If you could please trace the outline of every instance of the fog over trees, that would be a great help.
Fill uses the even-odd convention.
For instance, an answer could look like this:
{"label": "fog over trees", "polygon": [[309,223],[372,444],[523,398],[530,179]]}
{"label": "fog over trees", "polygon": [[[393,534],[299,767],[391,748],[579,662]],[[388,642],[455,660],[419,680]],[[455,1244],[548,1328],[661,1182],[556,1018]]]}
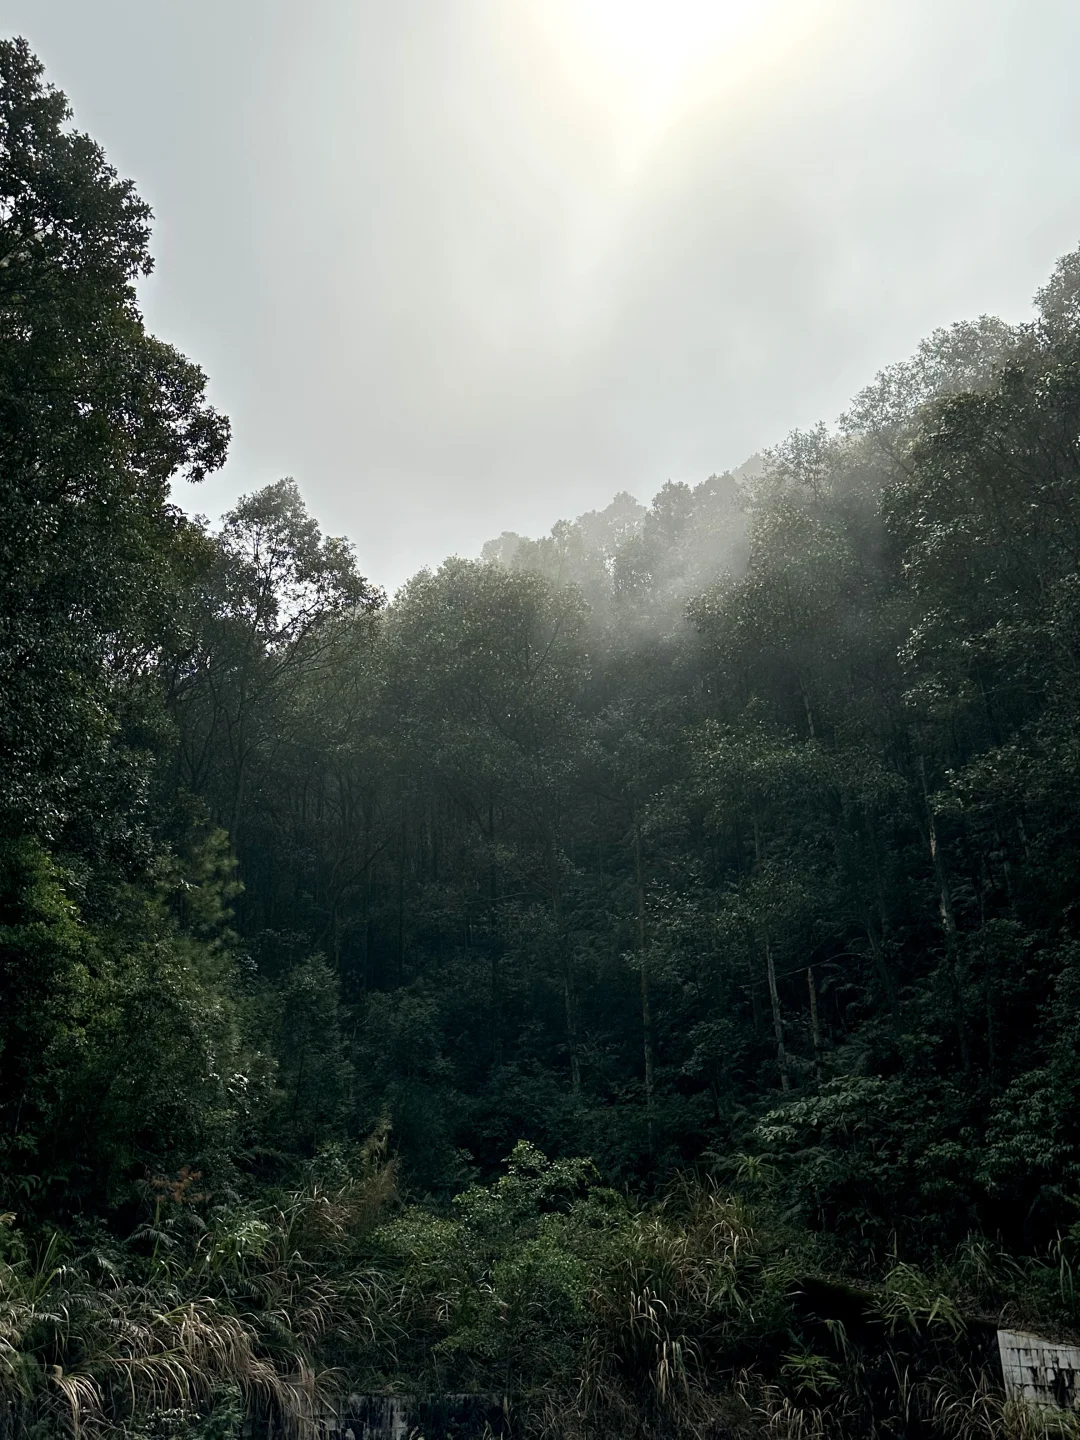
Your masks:
{"label": "fog over trees", "polygon": [[391,599],[358,571],[349,541],[324,535],[292,478],[273,481],[212,526],[175,506],[169,484],[221,466],[230,434],[196,365],[144,331],[133,284],[150,266],[148,209],[69,118],[24,42],[1,42],[0,70],[0,1433],[227,1437],[253,1424],[296,1427],[349,1391],[505,1394],[516,1434],[580,1435],[1034,1435],[987,1368],[985,1334],[1001,1321],[1069,1336],[1080,1324],[1073,1274],[1080,1247],[1080,251],[1061,258],[1024,326],[985,317],[940,329],[856,396],[837,427],[795,433],[732,473],[662,487],[647,506],[627,494],[536,539],[509,534],[415,576]]}

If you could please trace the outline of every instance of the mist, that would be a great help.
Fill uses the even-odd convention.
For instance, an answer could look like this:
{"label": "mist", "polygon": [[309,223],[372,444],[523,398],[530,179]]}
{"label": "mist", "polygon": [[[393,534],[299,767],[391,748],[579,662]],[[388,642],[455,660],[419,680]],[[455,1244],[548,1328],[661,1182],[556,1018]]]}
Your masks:
{"label": "mist", "polygon": [[57,3],[6,16],[30,37],[0,36],[0,1436],[170,1440],[342,1434],[648,1440],[1072,1435],[1080,1380],[1080,1022],[1080,279],[1072,69],[1080,20],[1066,7],[780,0],[444,0],[392,5]]}
{"label": "mist", "polygon": [[1022,321],[1035,286],[1080,233],[1079,98],[1072,74],[1080,12],[1063,0],[848,3],[774,5],[750,40],[719,36],[692,78],[667,76],[676,98],[649,99],[645,71],[610,72],[612,33],[584,42],[573,4],[503,6],[492,0],[407,0],[394,6],[276,0],[145,4],[145,0],[10,0],[4,28],[26,36],[88,129],[155,208],[157,270],[142,291],[149,327],[200,361],[235,432],[227,468],[200,488],[178,487],[181,504],[216,517],[241,494],[291,474],[328,530],[352,537],[365,570],[389,588],[450,552],[472,555],[502,530],[544,534],[557,519],[601,508],[620,490],[646,501],[668,480],[695,483],[740,463],[796,426],[835,416],[862,382],[941,323],[989,312]]}

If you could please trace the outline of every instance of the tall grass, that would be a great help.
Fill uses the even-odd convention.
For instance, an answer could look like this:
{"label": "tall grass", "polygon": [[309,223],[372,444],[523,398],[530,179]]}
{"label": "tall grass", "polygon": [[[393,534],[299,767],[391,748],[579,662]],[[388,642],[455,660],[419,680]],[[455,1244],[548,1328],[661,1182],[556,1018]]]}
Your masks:
{"label": "tall grass", "polygon": [[91,1247],[78,1254],[57,1234],[35,1248],[13,1229],[13,1216],[0,1217],[5,1232],[0,1261],[0,1433],[15,1440],[50,1432],[90,1438],[137,1430],[150,1417],[169,1413],[193,1423],[212,1414],[221,1397],[238,1396],[240,1413],[270,1422],[285,1435],[311,1432],[317,1415],[331,1405],[342,1383],[326,1359],[336,1351],[343,1356],[390,1339],[398,1300],[385,1277],[356,1263],[359,1246],[393,1193],[393,1166],[383,1164],[331,1191],[316,1183],[266,1208],[219,1207],[203,1217],[182,1181],[156,1196],[152,1218],[125,1246]]}
{"label": "tall grass", "polygon": [[[998,1321],[1066,1332],[1077,1320],[1072,1237],[1040,1259],[1015,1260],[973,1241],[931,1273],[894,1258],[877,1277],[845,1275],[843,1265],[772,1212],[700,1179],[681,1181],[661,1202],[642,1207],[603,1188],[585,1162],[550,1162],[520,1146],[504,1179],[466,1193],[448,1216],[399,1203],[393,1165],[377,1148],[350,1167],[263,1206],[214,1205],[195,1191],[195,1176],[176,1177],[149,1192],[146,1221],[127,1242],[74,1247],[57,1235],[33,1244],[0,1216],[0,1436],[15,1440],[62,1434],[92,1440],[231,1440],[245,1418],[285,1436],[303,1436],[350,1391],[481,1392],[512,1396],[515,1433],[571,1440],[713,1440],[738,1435],[823,1440],[919,1435],[935,1440],[1080,1440],[1073,1418],[1006,1402],[987,1349]],[[820,1301],[832,1294],[849,1307],[843,1316]]]}

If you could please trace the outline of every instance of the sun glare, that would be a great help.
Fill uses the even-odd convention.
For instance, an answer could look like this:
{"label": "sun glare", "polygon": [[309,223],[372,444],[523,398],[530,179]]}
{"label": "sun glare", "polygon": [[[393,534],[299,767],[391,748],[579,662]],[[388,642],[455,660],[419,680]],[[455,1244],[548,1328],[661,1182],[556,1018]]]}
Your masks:
{"label": "sun glare", "polygon": [[647,91],[668,90],[693,69],[720,43],[734,39],[769,7],[763,0],[578,0],[574,7],[584,38],[613,67]]}
{"label": "sun glare", "polygon": [[603,112],[630,152],[639,155],[687,110],[787,52],[826,0],[540,0],[537,11],[568,80],[578,92]]}

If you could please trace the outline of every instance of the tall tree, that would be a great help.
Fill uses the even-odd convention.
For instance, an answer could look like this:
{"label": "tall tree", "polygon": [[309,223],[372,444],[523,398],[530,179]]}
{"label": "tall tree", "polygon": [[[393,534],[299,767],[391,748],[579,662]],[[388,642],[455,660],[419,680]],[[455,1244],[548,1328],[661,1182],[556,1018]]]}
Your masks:
{"label": "tall tree", "polygon": [[[204,374],[170,347],[145,333],[137,304],[135,281],[150,272],[149,208],[109,166],[97,144],[71,128],[66,98],[43,81],[42,67],[22,40],[0,42],[0,683],[5,699],[0,715],[0,816],[5,827],[55,836],[80,812],[96,809],[99,831],[109,810],[130,814],[133,800],[130,745],[122,755],[120,690],[146,670],[162,640],[171,597],[186,575],[197,543],[181,514],[168,503],[169,485],[178,473],[197,480],[224,461],[229,424],[206,403]],[[118,791],[107,806],[100,803],[103,785]]]}

